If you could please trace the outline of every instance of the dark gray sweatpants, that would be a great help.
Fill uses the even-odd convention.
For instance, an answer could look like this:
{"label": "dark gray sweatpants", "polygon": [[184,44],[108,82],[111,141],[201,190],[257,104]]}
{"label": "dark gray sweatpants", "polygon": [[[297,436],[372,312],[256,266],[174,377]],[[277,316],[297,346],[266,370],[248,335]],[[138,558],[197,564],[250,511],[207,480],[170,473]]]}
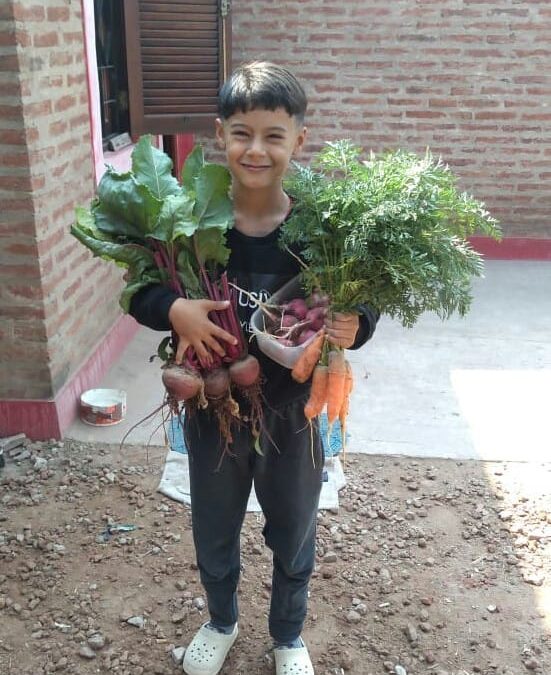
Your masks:
{"label": "dark gray sweatpants", "polygon": [[217,472],[222,447],[216,422],[208,415],[200,411],[189,419],[186,415],[185,433],[189,456],[193,534],[201,580],[207,595],[209,612],[213,623],[226,627],[238,620],[237,587],[240,570],[240,533],[251,488],[253,483],[266,520],[263,532],[266,543],[273,553],[272,593],[269,618],[269,632],[276,642],[291,642],[300,635],[306,615],[308,586],[315,562],[316,521],[321,485],[323,454],[317,426],[313,434],[313,456],[310,430],[303,414],[304,400],[299,400],[277,410],[265,409],[264,425],[275,446],[263,437],[263,457],[255,451],[246,425],[234,431],[233,456],[226,456]]}

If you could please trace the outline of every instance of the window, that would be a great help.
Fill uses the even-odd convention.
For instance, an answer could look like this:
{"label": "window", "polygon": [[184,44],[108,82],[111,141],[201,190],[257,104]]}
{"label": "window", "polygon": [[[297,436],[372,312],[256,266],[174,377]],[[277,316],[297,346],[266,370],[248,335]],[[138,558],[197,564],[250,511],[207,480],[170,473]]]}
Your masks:
{"label": "window", "polygon": [[93,148],[96,182],[102,178],[106,162],[122,172],[130,167],[131,142],[146,132],[163,138],[167,148],[175,147],[175,167],[180,165],[192,142],[188,134],[213,127],[218,91],[230,70],[231,30],[229,0],[82,0],[88,70]]}
{"label": "window", "polygon": [[124,0],[124,12],[128,73],[131,133],[134,137],[146,133],[171,135],[212,128],[217,109],[217,94],[231,67],[230,61],[231,37],[229,0]]}
{"label": "window", "polygon": [[123,0],[94,0],[94,11],[96,42],[96,54],[100,100],[100,110],[103,146],[103,150],[116,150],[122,137],[122,145],[130,143],[128,133],[130,129],[128,83],[124,29]]}

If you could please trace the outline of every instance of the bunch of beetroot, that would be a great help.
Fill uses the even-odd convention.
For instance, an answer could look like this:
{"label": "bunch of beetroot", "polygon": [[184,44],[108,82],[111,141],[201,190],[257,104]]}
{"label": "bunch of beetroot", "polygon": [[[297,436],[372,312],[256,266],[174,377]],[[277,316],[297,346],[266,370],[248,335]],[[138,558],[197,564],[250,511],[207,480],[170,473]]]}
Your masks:
{"label": "bunch of beetroot", "polygon": [[[260,376],[260,366],[258,360],[247,352],[247,346],[238,317],[236,291],[229,285],[226,271],[221,275],[218,281],[212,281],[203,269],[203,281],[210,299],[216,301],[228,300],[230,304],[227,310],[210,312],[211,321],[237,338],[237,345],[224,344],[226,354],[223,358],[210,349],[208,363],[200,361],[193,347],[188,347],[182,364],[177,364],[170,357],[163,368],[162,380],[166,390],[168,405],[174,414],[179,414],[183,405],[189,413],[199,408],[212,408],[218,420],[222,436],[225,441],[227,451],[232,440],[231,428],[233,423],[241,420],[239,406],[232,394],[232,389],[237,391],[246,399],[250,406],[249,418],[253,435],[257,440],[260,436],[262,416]],[[177,335],[172,335],[172,349],[175,354],[177,347]]]}
{"label": "bunch of beetroot", "polygon": [[291,347],[299,346],[309,341],[323,328],[329,304],[329,297],[315,291],[308,299],[294,298],[279,306],[272,306],[264,310],[268,318],[266,322],[266,329],[282,346]]}

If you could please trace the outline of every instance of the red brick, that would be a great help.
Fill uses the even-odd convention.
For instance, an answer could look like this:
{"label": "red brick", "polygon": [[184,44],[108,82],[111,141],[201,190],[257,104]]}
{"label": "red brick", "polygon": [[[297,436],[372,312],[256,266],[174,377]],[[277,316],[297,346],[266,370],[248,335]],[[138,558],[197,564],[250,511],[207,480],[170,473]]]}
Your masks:
{"label": "red brick", "polygon": [[73,55],[69,52],[57,52],[57,51],[50,54],[49,58],[49,62],[51,67],[62,66],[67,66],[72,64],[74,59]]}
{"label": "red brick", "polygon": [[28,283],[24,285],[21,285],[6,284],[5,288],[9,296],[16,299],[40,300],[42,296],[42,290],[39,283],[32,285]]}
{"label": "red brick", "polygon": [[57,150],[58,154],[63,154],[75,148],[75,139],[71,138],[65,141],[64,141],[58,145]]}
{"label": "red brick", "polygon": [[526,113],[521,115],[521,119],[533,121],[551,121],[551,112],[543,113],[539,113]]}
{"label": "red brick", "polygon": [[36,256],[37,252],[37,246],[34,244],[12,244],[5,247],[5,251],[12,254],[19,255],[25,255]]}
{"label": "red brick", "polygon": [[51,175],[55,178],[59,178],[63,176],[67,171],[68,167],[70,166],[69,162],[66,162],[52,169],[51,170]]}
{"label": "red brick", "polygon": [[499,107],[501,101],[489,98],[485,96],[484,97],[478,98],[465,99],[461,101],[461,105],[470,108],[492,108]]}
{"label": "red brick", "polygon": [[14,18],[18,21],[42,21],[45,17],[44,7],[40,5],[35,5],[29,6],[27,2],[22,0],[19,2],[14,2],[13,9]]}
{"label": "red brick", "polygon": [[462,33],[460,34],[454,34],[449,36],[449,41],[452,43],[458,42],[461,43],[479,43],[481,38],[477,35],[470,35],[466,33]]}
{"label": "red brick", "polygon": [[46,115],[51,114],[52,110],[52,105],[50,100],[43,100],[34,103],[30,103],[25,106],[25,114],[34,118],[39,117]]}
{"label": "red brick", "polygon": [[71,240],[62,248],[56,252],[55,259],[56,265],[58,265],[64,261],[67,257],[71,256],[80,245],[77,239],[71,238]]}
{"label": "red brick", "polygon": [[33,42],[35,47],[50,47],[57,46],[59,41],[58,32],[50,32],[49,33],[37,34],[34,37]]}
{"label": "red brick", "polygon": [[6,360],[13,363],[22,362],[48,363],[48,356],[45,343],[41,342],[34,342],[18,340],[14,340],[4,345],[2,349],[3,355]]}
{"label": "red brick", "polygon": [[0,47],[6,47],[17,44],[17,40],[14,33],[10,31],[0,29]]}
{"label": "red brick", "polygon": [[428,102],[429,107],[439,107],[437,108],[443,107],[447,108],[452,107],[458,107],[458,100],[454,98],[442,99],[434,99],[430,98]]}
{"label": "red brick", "polygon": [[2,305],[2,317],[8,319],[25,319],[30,318],[43,319],[45,316],[44,308],[40,306],[38,307],[33,307],[27,303],[24,305]]}
{"label": "red brick", "polygon": [[5,97],[15,97],[19,98],[21,94],[21,86],[19,82],[9,82],[11,83],[5,82],[7,83],[1,83],[0,85],[2,93]]}
{"label": "red brick", "polygon": [[549,84],[549,77],[547,74],[543,75],[539,74],[537,75],[522,75],[513,77],[513,81],[518,84]]}
{"label": "red brick", "polygon": [[541,184],[539,183],[521,183],[517,185],[517,189],[519,192],[528,191],[533,191],[541,189]]}
{"label": "red brick", "polygon": [[82,316],[86,312],[81,312],[82,308],[85,308],[91,305],[92,292],[90,287],[88,285],[80,294],[76,295],[73,301],[73,306]]}
{"label": "red brick", "polygon": [[33,175],[31,178],[31,191],[36,192],[40,190],[44,187],[46,183],[46,179],[44,175]]}
{"label": "red brick", "polygon": [[76,104],[76,98],[71,95],[66,95],[58,99],[55,103],[55,112],[63,112],[75,106]]}
{"label": "red brick", "polygon": [[13,105],[0,105],[0,119],[17,119],[21,117],[23,112],[21,104],[15,104]]}
{"label": "red brick", "polygon": [[54,122],[50,124],[49,128],[49,132],[51,136],[55,137],[61,135],[66,132],[68,128],[68,124],[65,119],[61,119]]}
{"label": "red brick", "polygon": [[66,331],[66,337],[73,337],[78,335],[85,323],[86,314],[83,312],[78,312],[76,318]]}
{"label": "red brick", "polygon": [[18,341],[23,340],[26,342],[45,342],[47,338],[45,327],[43,323],[35,319],[31,320],[17,320],[13,322],[13,336]]}
{"label": "red brick", "polygon": [[11,72],[18,72],[19,68],[19,62],[18,58],[16,54],[3,54],[0,60],[0,72],[4,71]]}
{"label": "red brick", "polygon": [[80,73],[76,75],[71,74],[67,74],[67,86],[72,87],[76,85],[84,84],[86,81],[86,76],[84,73]]}
{"label": "red brick", "polygon": [[2,279],[17,279],[24,278],[27,280],[40,281],[41,276],[39,267],[36,263],[20,264],[9,264],[3,263],[1,273]]}
{"label": "red brick", "polygon": [[28,166],[29,162],[29,158],[25,146],[22,146],[21,151],[16,153],[16,152],[7,153],[2,151],[2,147],[0,145],[0,166],[8,167],[12,167],[16,168]]}
{"label": "red brick", "polygon": [[56,23],[69,21],[70,15],[70,11],[69,7],[65,6],[60,6],[56,7],[48,7],[47,12],[47,17],[48,21],[51,21]]}
{"label": "red brick", "polygon": [[74,295],[77,290],[81,287],[81,278],[79,277],[64,291],[62,297],[65,302]]}
{"label": "red brick", "polygon": [[483,112],[476,112],[474,115],[475,119],[480,120],[507,120],[516,118],[517,114],[515,112],[511,112],[495,111],[487,112],[481,111]]}
{"label": "red brick", "polygon": [[508,35],[487,35],[485,38],[486,42],[490,44],[499,44],[516,43],[516,39],[517,39],[515,34]]}
{"label": "red brick", "polygon": [[[40,256],[45,254],[55,247],[58,243],[62,241],[65,236],[69,236],[69,233],[64,230],[66,229],[62,227],[50,233],[47,237],[42,240],[38,242],[38,249]],[[54,222],[59,222],[56,218],[54,212]]]}
{"label": "red brick", "polygon": [[69,32],[63,33],[63,40],[65,44],[81,44],[83,40],[83,35],[82,31],[75,31],[73,32]]}
{"label": "red brick", "polygon": [[444,113],[438,111],[422,110],[407,110],[405,113],[406,118],[417,118],[421,119],[430,118],[438,118],[445,117]]}
{"label": "red brick", "polygon": [[56,88],[60,88],[65,86],[64,79],[63,75],[54,76],[50,75],[49,76],[42,78],[40,82],[40,86],[49,89]]}
{"label": "red brick", "polygon": [[73,216],[75,205],[73,201],[63,204],[54,210],[53,217],[54,221],[62,221],[65,216],[69,215]]}
{"label": "red brick", "polygon": [[29,176],[15,176],[17,175],[4,176],[0,175],[0,190],[26,191],[31,189],[31,180]]}

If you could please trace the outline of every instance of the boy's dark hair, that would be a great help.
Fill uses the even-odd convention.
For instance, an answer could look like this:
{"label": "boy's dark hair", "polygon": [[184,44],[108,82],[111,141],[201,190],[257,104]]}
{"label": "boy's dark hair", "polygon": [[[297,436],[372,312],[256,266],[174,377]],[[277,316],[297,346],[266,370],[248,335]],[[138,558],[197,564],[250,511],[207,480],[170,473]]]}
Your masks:
{"label": "boy's dark hair", "polygon": [[307,105],[307,98],[303,88],[295,76],[287,69],[270,62],[260,61],[254,61],[242,65],[236,69],[220,89],[218,100],[218,111],[221,119],[227,119],[238,111],[245,112],[260,108],[273,111],[280,107],[285,109],[289,115],[295,117],[299,125],[303,123]]}

